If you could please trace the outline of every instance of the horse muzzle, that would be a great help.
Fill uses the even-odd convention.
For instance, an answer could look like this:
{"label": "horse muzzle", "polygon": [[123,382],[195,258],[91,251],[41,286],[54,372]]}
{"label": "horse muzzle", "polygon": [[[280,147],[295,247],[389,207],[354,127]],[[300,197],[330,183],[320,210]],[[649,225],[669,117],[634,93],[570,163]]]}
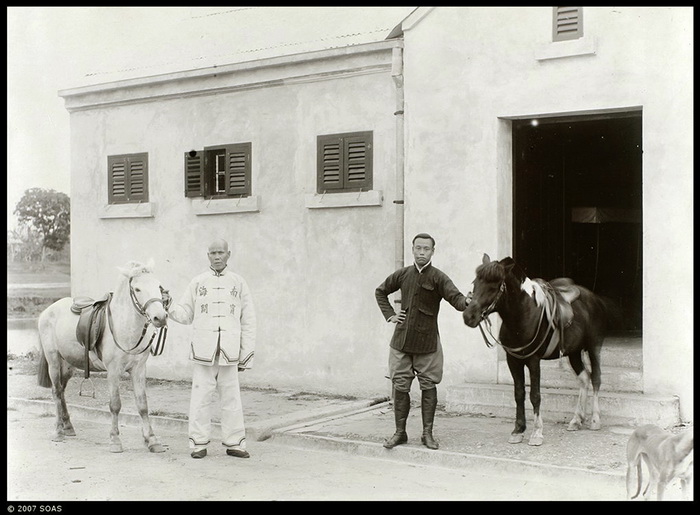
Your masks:
{"label": "horse muzzle", "polygon": [[463,319],[465,324],[472,328],[476,328],[484,317],[482,311],[478,309],[471,303],[463,312]]}

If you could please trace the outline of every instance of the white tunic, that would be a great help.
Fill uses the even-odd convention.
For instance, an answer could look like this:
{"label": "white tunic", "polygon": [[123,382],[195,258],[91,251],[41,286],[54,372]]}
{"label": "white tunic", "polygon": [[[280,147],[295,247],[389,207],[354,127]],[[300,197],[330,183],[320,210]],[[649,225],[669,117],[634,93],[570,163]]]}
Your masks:
{"label": "white tunic", "polygon": [[179,304],[173,303],[169,309],[169,316],[178,323],[193,325],[190,346],[190,360],[207,365],[213,365],[218,353],[220,365],[237,365],[239,369],[248,369],[252,367],[256,337],[256,318],[252,298],[246,281],[239,275],[226,269],[218,272],[212,269],[196,276],[190,283]]}

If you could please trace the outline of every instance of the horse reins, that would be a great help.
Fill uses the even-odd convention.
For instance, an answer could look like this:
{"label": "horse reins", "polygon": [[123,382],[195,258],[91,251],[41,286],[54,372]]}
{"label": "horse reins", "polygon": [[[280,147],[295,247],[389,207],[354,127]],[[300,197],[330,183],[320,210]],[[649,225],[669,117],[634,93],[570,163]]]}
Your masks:
{"label": "horse reins", "polygon": [[[545,306],[542,306],[540,316],[535,333],[531,341],[522,347],[516,348],[510,348],[503,345],[491,332],[491,323],[488,317],[494,310],[506,288],[505,279],[501,284],[497,295],[488,307],[482,311],[479,323],[479,328],[487,347],[492,348],[494,343],[500,345],[508,354],[523,359],[527,358],[535,354],[542,346],[545,343],[547,334],[545,334],[539,345],[531,352],[525,355],[517,354],[524,350],[534,343],[540,331],[545,311]],[[550,321],[548,330],[554,328],[552,321]],[[487,336],[487,332],[491,338],[493,343],[490,342]],[[486,330],[483,329],[486,325]]]}
{"label": "horse reins", "polygon": [[[155,330],[146,346],[139,351],[135,351],[139,346],[143,340],[149,326],[153,323],[145,310],[154,302],[159,302],[164,306],[164,302],[162,298],[150,298],[142,307],[138,300],[132,287],[130,278],[129,283],[129,291],[132,304],[140,315],[146,318],[141,334],[137,342],[132,348],[127,350],[120,345],[116,338],[113,326],[111,310],[110,308],[111,300],[107,304],[107,317],[110,330],[114,341],[119,349],[128,354],[137,355],[142,353],[151,348],[151,355],[158,356],[163,352],[167,335],[167,325]],[[156,336],[159,335],[155,345],[151,347]],[[162,293],[166,293],[164,289],[160,287]]]}

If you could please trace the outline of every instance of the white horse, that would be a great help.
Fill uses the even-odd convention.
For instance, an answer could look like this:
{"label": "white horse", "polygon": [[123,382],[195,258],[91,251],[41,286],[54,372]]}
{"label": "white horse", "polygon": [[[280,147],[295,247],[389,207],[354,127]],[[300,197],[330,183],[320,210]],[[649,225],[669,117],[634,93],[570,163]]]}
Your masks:
{"label": "white horse", "polygon": [[147,336],[148,326],[152,325],[151,334],[159,328],[167,329],[167,315],[163,302],[163,290],[158,279],[153,274],[153,261],[145,265],[132,261],[123,268],[118,268],[122,275],[113,294],[109,296],[105,310],[106,321],[102,335],[90,352],[87,361],[85,348],[78,340],[76,332],[79,316],[70,309],[75,299],[68,297],[58,300],[43,311],[38,320],[40,347],[40,357],[38,380],[40,386],[51,387],[57,411],[56,431],[53,441],[63,441],[65,436],[75,436],[75,430],[70,420],[64,395],[65,389],[74,369],[84,370],[89,360],[89,371],[106,371],[110,393],[109,409],[112,415],[110,452],[122,452],[122,446],[119,436],[118,418],[121,407],[119,391],[120,378],[124,372],[129,372],[133,385],[136,404],[142,420],[144,441],[151,452],[164,452],[164,448],[155,436],[149,419],[146,392],[146,364],[152,339]]}

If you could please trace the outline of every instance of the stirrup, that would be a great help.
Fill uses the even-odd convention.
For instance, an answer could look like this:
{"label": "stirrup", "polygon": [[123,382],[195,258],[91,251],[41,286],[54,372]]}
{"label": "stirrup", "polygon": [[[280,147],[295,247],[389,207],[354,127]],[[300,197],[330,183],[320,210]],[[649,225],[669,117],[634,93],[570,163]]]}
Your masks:
{"label": "stirrup", "polygon": [[[91,378],[83,378],[80,384],[79,391],[79,396],[83,396],[83,384],[86,380],[89,381],[92,388],[92,398],[96,398],[95,392],[96,390]],[[90,396],[87,394],[85,394],[85,396]]]}

